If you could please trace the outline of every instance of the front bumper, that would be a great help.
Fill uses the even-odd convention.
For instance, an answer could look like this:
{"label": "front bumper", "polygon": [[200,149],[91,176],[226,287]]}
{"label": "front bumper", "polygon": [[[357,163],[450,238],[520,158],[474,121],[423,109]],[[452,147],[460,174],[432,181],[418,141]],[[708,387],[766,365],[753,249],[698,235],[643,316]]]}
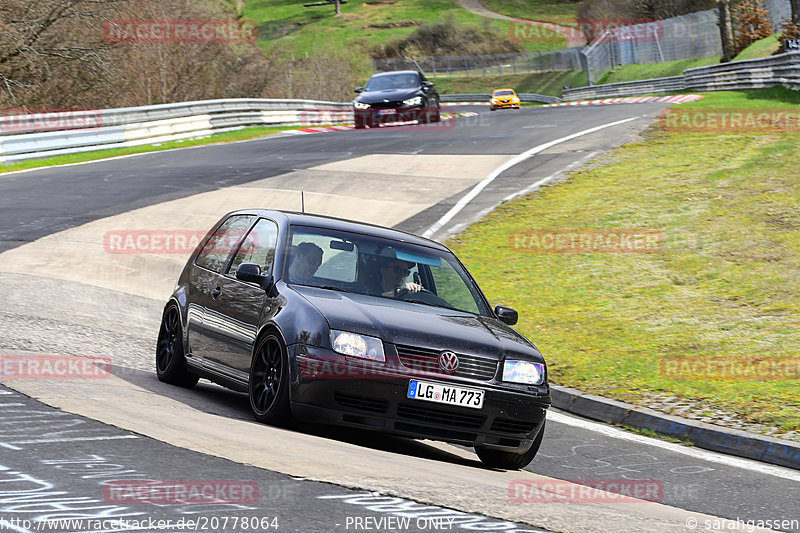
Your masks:
{"label": "front bumper", "polygon": [[[550,403],[549,388],[545,385],[538,387],[517,386],[488,381],[453,379],[447,376],[429,374],[424,376],[400,366],[385,372],[363,372],[364,366],[359,363],[345,364],[345,358],[317,348],[295,345],[289,347],[292,364],[291,408],[295,417],[302,420],[375,430],[408,437],[438,440],[469,446],[478,446],[520,453],[528,450],[541,429]],[[410,379],[417,379],[486,390],[484,404],[481,410],[406,398]],[[330,372],[331,366],[320,366],[320,361],[339,360],[336,372]],[[315,375],[308,368],[329,369]],[[391,361],[392,354],[387,353],[387,361]]]}
{"label": "front bumper", "polygon": [[[354,116],[356,120],[361,120],[368,125],[401,122],[406,122],[415,120],[422,121],[428,110],[425,106],[405,106],[407,107],[384,108],[354,109]],[[382,113],[390,109],[395,112],[390,114]]]}
{"label": "front bumper", "polygon": [[498,101],[494,103],[490,102],[490,106],[494,109],[507,108],[520,108],[520,102],[513,102],[509,101],[505,102],[501,101]]}

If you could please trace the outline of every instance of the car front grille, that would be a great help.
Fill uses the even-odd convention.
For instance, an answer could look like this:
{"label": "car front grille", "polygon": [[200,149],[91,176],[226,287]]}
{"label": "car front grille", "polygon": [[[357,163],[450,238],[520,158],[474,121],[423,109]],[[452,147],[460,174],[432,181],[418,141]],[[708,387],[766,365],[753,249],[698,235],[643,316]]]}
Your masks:
{"label": "car front grille", "polygon": [[[401,345],[397,345],[398,356],[404,366],[413,370],[436,373],[443,373],[438,362],[441,351],[437,350]],[[498,361],[486,358],[462,354],[456,354],[460,363],[453,376],[478,380],[489,381],[495,377],[498,365]]]}
{"label": "car front grille", "polygon": [[402,106],[402,102],[398,101],[392,101],[388,102],[378,102],[370,104],[370,107],[376,109],[383,109],[398,108]]}
{"label": "car front grille", "polygon": [[334,400],[341,406],[347,408],[363,411],[378,413],[386,413],[388,406],[388,402],[384,400],[380,400],[354,395],[339,393],[338,392],[334,394]]}
{"label": "car front grille", "polygon": [[519,421],[507,419],[497,418],[493,423],[490,431],[514,434],[520,434],[529,435],[536,427],[536,422],[531,422]]}
{"label": "car front grille", "polygon": [[427,405],[419,406],[400,403],[397,408],[398,418],[412,420],[418,422],[448,426],[453,428],[476,429],[482,427],[486,420],[486,415],[460,413],[449,410],[433,408]]}

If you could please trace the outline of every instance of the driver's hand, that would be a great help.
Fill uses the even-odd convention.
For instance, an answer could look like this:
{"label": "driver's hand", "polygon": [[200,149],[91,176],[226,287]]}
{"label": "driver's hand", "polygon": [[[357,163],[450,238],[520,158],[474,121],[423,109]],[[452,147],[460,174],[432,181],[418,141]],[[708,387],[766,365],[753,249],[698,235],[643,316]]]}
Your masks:
{"label": "driver's hand", "polygon": [[424,288],[420,285],[412,282],[409,282],[404,284],[401,288],[406,290],[410,292],[418,292],[422,290]]}

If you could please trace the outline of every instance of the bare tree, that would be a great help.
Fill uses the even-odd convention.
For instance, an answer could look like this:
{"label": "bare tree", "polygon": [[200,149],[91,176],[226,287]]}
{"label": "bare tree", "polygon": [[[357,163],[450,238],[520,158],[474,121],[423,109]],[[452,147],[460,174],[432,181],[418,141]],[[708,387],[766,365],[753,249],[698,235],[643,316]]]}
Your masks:
{"label": "bare tree", "polygon": [[72,105],[75,94],[94,87],[107,85],[112,71],[106,53],[112,46],[103,39],[103,21],[121,5],[127,4],[130,0],[40,0],[33,2],[26,0],[4,0],[0,6],[0,99],[0,105]]}
{"label": "bare tree", "polygon": [[258,96],[267,82],[270,62],[253,42],[237,42],[231,37],[225,42],[190,42],[184,38],[130,42],[113,38],[109,24],[124,21],[144,24],[185,20],[236,21],[237,17],[233,3],[200,3],[190,0],[3,0],[0,6],[0,108],[41,107],[85,107],[92,108],[140,105],[211,98]]}
{"label": "bare tree", "polygon": [[717,5],[719,16],[719,25],[723,51],[722,55],[721,62],[729,62],[733,58],[734,52],[734,46],[733,28],[730,7],[730,0],[718,0]]}

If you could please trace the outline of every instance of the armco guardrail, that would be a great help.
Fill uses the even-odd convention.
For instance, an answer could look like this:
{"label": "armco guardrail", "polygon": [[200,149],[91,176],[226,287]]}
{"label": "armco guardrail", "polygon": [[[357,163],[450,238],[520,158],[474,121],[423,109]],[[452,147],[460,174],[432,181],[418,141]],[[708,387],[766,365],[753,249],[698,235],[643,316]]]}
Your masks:
{"label": "armco guardrail", "polygon": [[[0,117],[0,163],[89,151],[133,146],[200,137],[250,126],[281,126],[349,123],[353,120],[351,103],[304,100],[270,99],[224,99],[102,110],[65,111]],[[473,95],[442,95],[442,102],[488,101],[489,94]],[[524,93],[519,95],[523,101],[554,103],[561,99],[548,96]]]}
{"label": "armco guardrail", "polygon": [[684,72],[687,90],[736,90],[761,88],[782,85],[796,90],[800,88],[800,52],[789,52],[780,55],[757,59],[739,61],[689,69]]}
{"label": "armco guardrail", "polygon": [[91,111],[69,111],[0,117],[0,163],[94,150],[133,146],[199,137],[249,126],[285,126],[347,123],[352,121],[351,103],[343,103],[305,100],[226,99]]}
{"label": "armco guardrail", "polygon": [[[441,103],[454,102],[471,102],[475,101],[480,102],[488,102],[492,95],[488,93],[484,93],[482,94],[459,94],[441,95]],[[532,93],[518,93],[520,100],[526,102],[557,103],[562,101],[560,98]]]}
{"label": "armco guardrail", "polygon": [[650,79],[638,81],[608,84],[564,90],[564,100],[577,100],[603,98],[625,96],[633,96],[643,94],[656,94],[676,92],[685,90],[685,81],[683,76]]}
{"label": "armco guardrail", "polygon": [[685,90],[695,91],[737,90],[763,88],[782,85],[795,90],[800,89],[800,52],[789,52],[765,58],[739,61],[689,69],[680,76],[592,86],[565,90],[563,94],[565,100],[573,100],[599,98],[615,96],[632,96],[676,92]]}

